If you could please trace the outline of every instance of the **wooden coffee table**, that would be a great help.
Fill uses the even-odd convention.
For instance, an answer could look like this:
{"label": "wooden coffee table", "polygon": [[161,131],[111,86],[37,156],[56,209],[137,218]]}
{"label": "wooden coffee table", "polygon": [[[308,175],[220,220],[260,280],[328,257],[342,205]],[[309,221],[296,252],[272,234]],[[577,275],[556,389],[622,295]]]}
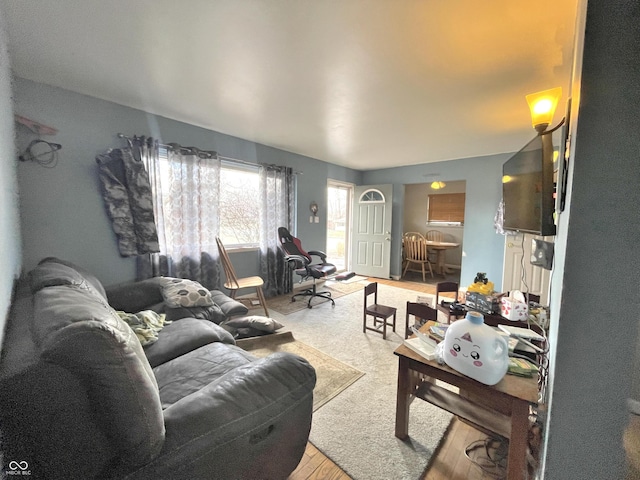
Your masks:
{"label": "wooden coffee table", "polygon": [[[507,375],[496,385],[488,386],[470,378],[445,365],[440,365],[435,361],[429,361],[404,345],[400,345],[394,352],[399,358],[395,436],[401,439],[408,438],[410,404],[414,398],[420,398],[454,414],[473,424],[509,439],[507,478],[512,480],[526,478],[526,455],[529,425],[528,417],[530,405],[536,405],[538,400],[537,377],[529,378]],[[435,384],[436,379],[448,384],[459,388],[459,394]],[[427,322],[420,330],[426,333],[434,322]]]}

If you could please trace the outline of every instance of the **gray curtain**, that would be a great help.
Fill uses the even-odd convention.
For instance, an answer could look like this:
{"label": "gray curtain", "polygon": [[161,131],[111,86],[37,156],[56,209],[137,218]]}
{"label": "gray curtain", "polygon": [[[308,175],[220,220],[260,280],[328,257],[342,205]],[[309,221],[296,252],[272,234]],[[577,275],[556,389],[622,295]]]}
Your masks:
{"label": "gray curtain", "polygon": [[113,149],[96,157],[104,202],[108,214],[112,222],[112,226],[117,238],[119,253],[124,257],[143,255],[160,251],[152,201],[152,194],[148,174],[136,148],[129,147],[122,149]]}
{"label": "gray curtain", "polygon": [[158,142],[147,142],[141,146],[141,153],[148,170],[153,192],[153,204],[157,219],[160,253],[141,259],[138,263],[138,277],[146,277],[160,275],[191,279],[199,282],[209,289],[219,289],[221,285],[217,246],[214,238],[219,234],[219,213],[220,161],[216,153],[201,151],[192,147],[186,148],[173,144],[165,146],[161,156]]}
{"label": "gray curtain", "polygon": [[293,217],[295,209],[295,176],[291,168],[268,165],[260,165],[259,174],[259,181],[260,209],[259,215],[260,223],[260,262],[261,276],[265,282],[263,289],[265,296],[270,297],[290,292],[293,286],[292,272],[284,260],[284,253],[281,249],[277,233],[278,227],[285,227],[291,231],[293,224]]}

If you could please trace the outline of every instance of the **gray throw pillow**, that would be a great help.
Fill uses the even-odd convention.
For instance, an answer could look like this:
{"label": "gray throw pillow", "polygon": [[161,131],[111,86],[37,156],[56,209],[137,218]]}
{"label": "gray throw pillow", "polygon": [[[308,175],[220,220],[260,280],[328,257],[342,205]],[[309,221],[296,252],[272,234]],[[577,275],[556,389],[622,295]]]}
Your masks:
{"label": "gray throw pillow", "polygon": [[272,333],[284,326],[270,317],[252,315],[250,316],[238,317],[232,318],[224,322],[224,325],[238,329],[243,328],[253,328],[265,332]]}
{"label": "gray throw pillow", "polygon": [[166,320],[172,321],[190,317],[193,318],[207,320],[212,322],[218,324],[225,320],[226,316],[219,306],[214,303],[213,305],[201,307],[187,307],[165,308]]}

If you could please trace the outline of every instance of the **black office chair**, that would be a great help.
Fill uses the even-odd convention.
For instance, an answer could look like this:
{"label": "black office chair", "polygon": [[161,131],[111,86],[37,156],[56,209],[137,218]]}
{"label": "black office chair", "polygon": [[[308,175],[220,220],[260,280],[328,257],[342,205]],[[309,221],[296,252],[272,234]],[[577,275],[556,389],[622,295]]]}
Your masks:
{"label": "black office chair", "polygon": [[[294,271],[300,277],[300,282],[313,277],[313,286],[292,296],[292,302],[296,301],[296,297],[303,296],[309,296],[308,304],[308,308],[312,308],[311,302],[314,297],[320,297],[329,300],[335,307],[335,302],[331,297],[331,292],[327,291],[317,291],[316,281],[326,277],[336,272],[336,266],[325,261],[327,256],[324,252],[318,251],[312,251],[306,252],[302,247],[299,239],[291,235],[287,228],[279,226],[278,231],[279,240],[285,253],[285,260]],[[320,263],[313,263],[312,255],[320,258]]]}

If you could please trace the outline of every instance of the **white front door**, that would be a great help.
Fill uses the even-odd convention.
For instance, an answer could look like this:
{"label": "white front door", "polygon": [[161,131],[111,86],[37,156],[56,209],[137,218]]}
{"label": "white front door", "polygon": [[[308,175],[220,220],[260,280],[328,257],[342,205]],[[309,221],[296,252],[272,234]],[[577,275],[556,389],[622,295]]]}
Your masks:
{"label": "white front door", "polygon": [[550,271],[538,266],[534,266],[530,262],[532,250],[532,238],[543,239],[547,241],[553,241],[553,237],[543,237],[535,235],[518,233],[517,235],[507,235],[505,243],[505,249],[502,292],[517,290],[541,296],[541,305],[548,305],[549,284],[550,278]]}
{"label": "white front door", "polygon": [[352,248],[352,269],[359,275],[383,278],[390,278],[390,262],[392,203],[392,185],[377,185],[375,186],[356,186],[354,192],[354,214]]}

